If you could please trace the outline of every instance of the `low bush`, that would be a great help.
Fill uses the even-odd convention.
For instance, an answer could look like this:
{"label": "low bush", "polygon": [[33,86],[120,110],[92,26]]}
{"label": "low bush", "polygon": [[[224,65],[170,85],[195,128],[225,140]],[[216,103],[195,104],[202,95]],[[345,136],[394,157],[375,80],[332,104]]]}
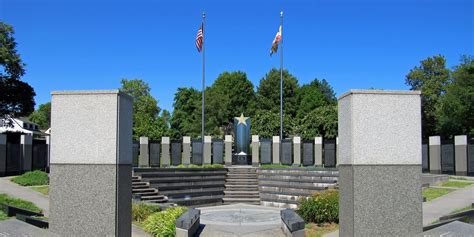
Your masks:
{"label": "low bush", "polygon": [[137,203],[132,203],[132,220],[137,223],[140,224],[144,221],[145,221],[147,217],[154,213],[161,211],[161,207],[159,205],[149,204],[141,202],[135,202]]}
{"label": "low bush", "polygon": [[5,194],[0,194],[0,204],[5,204],[19,208],[25,209],[31,211],[41,213],[42,211],[41,209],[31,202],[27,201],[21,199],[13,198]]}
{"label": "low bush", "polygon": [[145,220],[143,224],[145,231],[155,236],[166,237],[170,237],[175,236],[176,232],[176,222],[177,218],[186,212],[188,208],[182,207],[173,207],[175,208],[170,208],[160,212],[152,214]]}
{"label": "low bush", "polygon": [[5,220],[9,218],[6,214],[7,213],[4,213],[1,209],[0,211],[0,221]]}
{"label": "low bush", "polygon": [[24,173],[23,175],[12,178],[11,181],[23,186],[29,186],[48,185],[49,183],[49,178],[47,173],[42,171],[32,171]]}
{"label": "low bush", "polygon": [[338,223],[339,217],[339,192],[335,190],[327,190],[329,191],[315,193],[312,197],[304,197],[300,198],[297,212],[306,222],[321,223],[329,223],[334,222]]}

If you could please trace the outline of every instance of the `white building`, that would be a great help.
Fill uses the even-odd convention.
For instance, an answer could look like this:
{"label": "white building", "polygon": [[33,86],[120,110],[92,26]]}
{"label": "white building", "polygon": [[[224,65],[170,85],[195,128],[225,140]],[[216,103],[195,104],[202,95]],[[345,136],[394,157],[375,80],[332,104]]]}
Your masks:
{"label": "white building", "polygon": [[42,136],[49,135],[39,130],[39,125],[28,120],[28,118],[24,117],[20,117],[18,118],[1,118],[0,121],[0,134],[3,133],[13,133],[30,134],[34,136]]}

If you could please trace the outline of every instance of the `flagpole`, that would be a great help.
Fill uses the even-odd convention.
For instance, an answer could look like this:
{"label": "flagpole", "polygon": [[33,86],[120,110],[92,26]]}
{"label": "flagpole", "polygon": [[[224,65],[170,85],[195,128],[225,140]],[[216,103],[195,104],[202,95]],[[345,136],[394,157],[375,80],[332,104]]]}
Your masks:
{"label": "flagpole", "polygon": [[205,120],[205,32],[204,28],[205,20],[205,14],[203,11],[202,16],[202,28],[203,26],[202,33],[203,37],[202,38],[202,110],[201,133],[202,145],[204,145],[204,140]]}
{"label": "flagpole", "polygon": [[280,35],[281,33],[280,50],[280,140],[283,139],[283,32],[282,34],[283,28],[283,10],[282,12],[281,10],[280,15],[281,23],[280,21],[281,30]]}

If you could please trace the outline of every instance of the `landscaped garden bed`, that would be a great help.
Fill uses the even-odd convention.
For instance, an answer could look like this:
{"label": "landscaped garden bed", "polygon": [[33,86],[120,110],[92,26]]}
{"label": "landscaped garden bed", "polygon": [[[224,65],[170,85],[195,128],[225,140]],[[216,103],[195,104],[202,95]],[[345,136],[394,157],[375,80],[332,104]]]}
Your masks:
{"label": "landscaped garden bed", "polygon": [[339,215],[339,192],[336,190],[327,190],[329,191],[320,192],[316,193],[309,197],[304,197],[300,198],[298,207],[297,212],[305,221],[305,232],[306,236],[321,236],[326,233],[334,231],[338,229]]}
{"label": "landscaped garden bed", "polygon": [[49,178],[47,173],[42,171],[31,171],[23,174],[23,175],[12,178],[11,181],[18,184],[22,186],[29,186],[48,185],[49,183]]}
{"label": "landscaped garden bed", "polygon": [[162,211],[159,205],[140,202],[132,203],[132,219],[133,223],[143,228],[146,232],[151,234],[154,236],[175,236],[176,230],[176,221],[181,215],[187,211],[187,208],[178,206],[179,207],[172,207]]}

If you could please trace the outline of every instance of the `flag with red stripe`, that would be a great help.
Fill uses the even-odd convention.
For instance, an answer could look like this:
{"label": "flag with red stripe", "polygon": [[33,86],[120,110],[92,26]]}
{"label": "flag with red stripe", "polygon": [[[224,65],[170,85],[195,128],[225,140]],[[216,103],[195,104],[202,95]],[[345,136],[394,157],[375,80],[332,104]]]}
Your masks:
{"label": "flag with red stripe", "polygon": [[270,54],[271,57],[272,55],[272,54],[277,52],[278,48],[278,45],[282,38],[282,26],[280,25],[279,29],[275,36],[274,40],[273,40],[271,49]]}
{"label": "flag with red stripe", "polygon": [[198,51],[199,52],[203,51],[202,50],[203,42],[203,25],[202,23],[198,31],[196,36],[196,40],[195,44]]}

